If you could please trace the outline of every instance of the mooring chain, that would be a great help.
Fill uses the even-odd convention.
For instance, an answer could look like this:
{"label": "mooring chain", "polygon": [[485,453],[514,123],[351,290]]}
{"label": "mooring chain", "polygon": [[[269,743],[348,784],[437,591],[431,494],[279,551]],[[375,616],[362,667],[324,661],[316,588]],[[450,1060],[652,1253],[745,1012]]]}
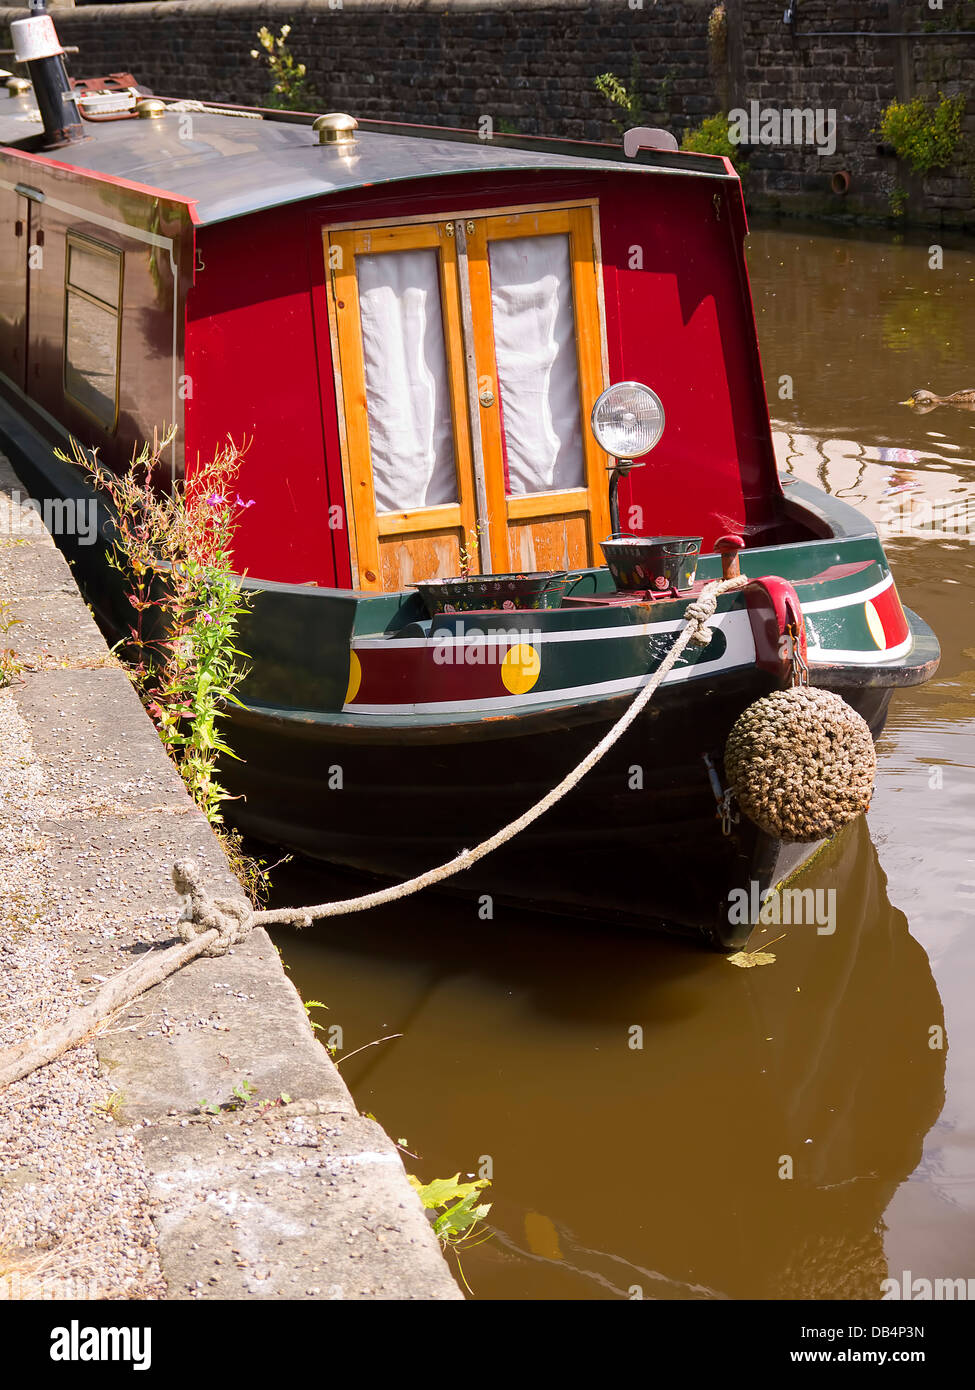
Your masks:
{"label": "mooring chain", "polygon": [[361,911],[403,898],[459,874],[520,833],[572,790],[636,720],[687,645],[707,646],[713,635],[708,623],[714,617],[719,596],[745,586],[750,580],[742,575],[706,584],[696,598],[688,604],[684,614],[685,625],[650,680],[639,691],[623,714],[583,761],[526,812],[472,849],[465,849],[449,861],[411,879],[358,897],[309,907],[256,911],[243,899],[213,899],[201,884],[199,866],[184,858],[173,866],[173,880],[178,893],[190,899],[175,927],[182,941],[189,943],[210,930],[218,933],[199,954],[219,956],[245,937],[254,926],[279,925],[307,927],[317,919]]}

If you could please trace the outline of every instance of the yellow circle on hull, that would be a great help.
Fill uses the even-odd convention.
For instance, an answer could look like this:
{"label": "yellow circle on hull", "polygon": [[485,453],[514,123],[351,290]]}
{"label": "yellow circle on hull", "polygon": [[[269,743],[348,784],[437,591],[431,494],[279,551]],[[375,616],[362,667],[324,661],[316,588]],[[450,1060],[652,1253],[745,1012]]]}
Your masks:
{"label": "yellow circle on hull", "polygon": [[541,665],[540,655],[532,645],[527,643],[521,643],[512,647],[506,654],[501,664],[501,675],[504,686],[512,694],[523,694],[531,690],[538,681]]}
{"label": "yellow circle on hull", "polygon": [[877,647],[882,650],[886,648],[887,643],[883,625],[878,612],[872,601],[866,601],[865,606],[865,614],[870,633]]}
{"label": "yellow circle on hull", "polygon": [[360,660],[353,650],[350,654],[350,662],[349,679],[345,703],[351,703],[355,698],[360,688],[362,672]]}

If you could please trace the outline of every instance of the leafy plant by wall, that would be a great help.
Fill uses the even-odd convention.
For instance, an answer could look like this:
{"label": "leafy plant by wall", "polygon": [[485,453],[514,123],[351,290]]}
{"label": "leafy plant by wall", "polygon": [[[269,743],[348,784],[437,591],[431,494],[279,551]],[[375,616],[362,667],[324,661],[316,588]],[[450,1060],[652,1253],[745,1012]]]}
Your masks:
{"label": "leafy plant by wall", "polygon": [[250,56],[256,60],[266,60],[273,81],[267,104],[271,108],[302,111],[310,109],[314,104],[315,99],[313,90],[307,78],[306,64],[297,62],[287,43],[292,26],[285,24],[276,37],[265,25],[258,31],[257,37],[262,49],[251,49]]}
{"label": "leafy plant by wall", "polygon": [[727,16],[724,2],[717,4],[710,14],[708,22],[708,40],[710,53],[713,64],[717,68],[723,65],[726,57],[727,47]]}
{"label": "leafy plant by wall", "polygon": [[681,143],[681,150],[723,156],[729,158],[739,173],[747,172],[748,162],[742,157],[740,147],[731,141],[729,135],[729,124],[726,114],[720,113],[704,119],[700,125],[684,133]]}
{"label": "leafy plant by wall", "polygon": [[245,671],[243,654],[237,647],[237,628],[253,597],[241,588],[232,568],[233,542],[240,514],[252,504],[236,496],[236,480],[243,449],[229,441],[210,462],[200,466],[185,488],[167,489],[161,456],[173,437],[172,429],[143,447],[124,472],[115,474],[72,438],[72,458],[56,450],[62,461],[78,463],[112,507],[114,541],[107,561],[123,578],[133,618],[121,645],[130,677],[193,798],[215,828],[222,825],[222,804],[229,795],[214,777],[219,756],[234,756],[223,740],[222,725]]}
{"label": "leafy plant by wall", "polygon": [[906,103],[893,102],[884,110],[879,131],[880,136],[916,173],[924,175],[937,168],[946,168],[951,164],[961,137],[961,125],[965,110],[965,98],[960,95],[950,98],[940,94],[940,101],[932,109],[920,96]]}
{"label": "leafy plant by wall", "polygon": [[640,125],[643,120],[643,105],[635,90],[636,72],[634,68],[629,88],[611,71],[596,76],[593,80],[594,88],[611,104],[620,108],[626,113],[627,120],[621,120],[612,116],[612,124],[621,132],[630,127]]}

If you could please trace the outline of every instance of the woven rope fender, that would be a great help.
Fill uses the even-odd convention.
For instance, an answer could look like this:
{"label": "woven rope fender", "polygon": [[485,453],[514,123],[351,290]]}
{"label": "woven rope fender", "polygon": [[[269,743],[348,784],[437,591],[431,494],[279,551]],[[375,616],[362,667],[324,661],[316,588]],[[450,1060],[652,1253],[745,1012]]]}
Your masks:
{"label": "woven rope fender", "polygon": [[754,702],[741,714],[728,735],[723,758],[727,779],[745,813],[765,832],[788,842],[809,842],[828,837],[869,808],[876,769],[876,753],[868,725],[841,697],[830,691],[802,686],[777,691]]}

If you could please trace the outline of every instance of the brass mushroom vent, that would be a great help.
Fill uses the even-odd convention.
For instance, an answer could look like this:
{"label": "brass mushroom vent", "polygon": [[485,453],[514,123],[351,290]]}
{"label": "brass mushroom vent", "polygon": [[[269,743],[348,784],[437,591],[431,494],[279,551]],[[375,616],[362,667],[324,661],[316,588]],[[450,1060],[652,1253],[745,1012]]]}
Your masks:
{"label": "brass mushroom vent", "polygon": [[355,133],[358,123],[354,117],[344,113],[330,113],[319,116],[313,123],[312,129],[317,132],[320,145],[349,146],[355,142]]}

